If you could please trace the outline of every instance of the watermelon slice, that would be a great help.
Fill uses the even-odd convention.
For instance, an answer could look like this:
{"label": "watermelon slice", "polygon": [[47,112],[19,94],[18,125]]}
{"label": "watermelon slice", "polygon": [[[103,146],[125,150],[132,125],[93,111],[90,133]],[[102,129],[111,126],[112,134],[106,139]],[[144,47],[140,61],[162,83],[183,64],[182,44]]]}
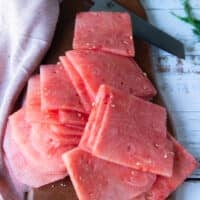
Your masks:
{"label": "watermelon slice", "polygon": [[197,162],[192,155],[188,153],[184,147],[179,144],[171,135],[169,139],[173,142],[175,151],[174,168],[172,177],[169,178],[161,176],[158,176],[156,181],[153,186],[148,193],[145,194],[146,198],[146,199],[153,200],[157,200],[166,199],[177,187],[183,183],[186,178],[190,176],[193,171],[198,167],[198,163]]}
{"label": "watermelon slice", "polygon": [[[66,54],[67,57],[72,64],[79,75],[81,77],[84,84],[85,90],[88,94],[93,103],[94,100],[99,87],[102,84],[107,84],[115,88],[119,89],[128,94],[132,94],[142,98],[149,99],[153,97],[156,93],[155,89],[151,83],[143,73],[134,60],[129,58],[107,53],[98,51],[86,50],[75,50],[69,51]],[[67,72],[68,68],[63,61],[63,63]],[[82,103],[88,100],[82,99]],[[77,90],[80,88],[76,88]],[[83,103],[84,105],[87,103]],[[91,103],[90,106],[91,109]]]}
{"label": "watermelon slice", "polygon": [[51,123],[56,124],[61,124],[61,122],[59,120],[59,116],[58,111],[52,111],[42,112],[41,110],[41,106],[39,105],[34,105],[34,106],[27,108],[25,108],[26,112],[25,117],[27,122],[32,123],[44,123],[53,124]]}
{"label": "watermelon slice", "polygon": [[57,124],[61,123],[59,121],[58,111],[54,111],[42,112],[41,109],[40,88],[40,76],[38,75],[34,75],[36,76],[33,76],[29,79],[28,84],[26,99],[25,105],[26,115],[26,120],[31,123],[39,122],[44,123],[53,123]]}
{"label": "watermelon slice", "polygon": [[51,130],[49,130],[54,132],[54,135],[59,136],[64,136],[64,137],[69,135],[82,136],[84,128],[80,126],[81,127],[75,126],[69,126],[63,125],[49,124]]}
{"label": "watermelon slice", "polygon": [[88,119],[88,115],[84,113],[71,111],[59,110],[59,121],[63,124],[72,124],[80,126],[85,126],[86,123]]}
{"label": "watermelon slice", "polygon": [[101,200],[108,200],[112,199],[119,200],[125,200],[130,199],[139,195],[148,190],[152,185],[156,179],[155,175],[134,170],[130,168],[125,167],[105,161],[91,155],[91,154],[77,148],[73,150],[64,154],[63,155],[63,159],[66,165],[72,182],[76,191],[77,195],[80,200],[92,200],[96,199]]}
{"label": "watermelon slice", "polygon": [[6,134],[4,139],[4,143],[3,146],[7,161],[9,165],[11,171],[18,181],[29,186],[34,187],[39,187],[46,184],[56,181],[63,178],[68,174],[65,172],[59,174],[47,173],[41,172],[39,169],[32,165],[28,161],[23,155],[24,154],[20,151],[18,146],[14,141],[11,136],[12,132],[10,132],[10,126],[8,122],[8,124]]}
{"label": "watermelon slice", "polygon": [[[166,138],[166,112],[164,108],[145,101],[132,95],[127,95],[108,86],[102,85],[99,90],[94,108],[97,104],[96,120],[94,114],[87,124],[92,123],[93,128],[86,128],[80,143],[80,147],[88,151],[88,149],[96,156],[109,161],[136,169],[145,171],[170,177],[172,175],[174,154],[172,142]],[[101,109],[105,110],[102,113]],[[99,109],[98,106],[102,106]]]}
{"label": "watermelon slice", "polygon": [[33,142],[31,139],[31,128],[30,124],[25,121],[25,112],[23,108],[21,109],[10,116],[9,119],[10,124],[12,133],[12,138],[17,145],[18,145],[20,152],[23,152],[23,156],[27,159],[27,162],[29,162],[37,169],[38,169],[43,172],[57,174],[66,173],[66,169],[63,162],[62,163],[61,155],[65,152],[69,150],[69,146],[66,146],[59,148],[54,152],[47,154],[46,155],[37,148],[37,149],[33,147]]}
{"label": "watermelon slice", "polygon": [[98,132],[98,131],[101,127],[102,117],[103,116],[106,109],[106,106],[109,100],[110,99],[105,98],[104,100],[104,90],[99,90],[96,97],[95,103],[92,110],[91,111],[88,121],[85,128],[83,137],[81,139],[80,145],[83,149],[88,151],[91,152],[92,150],[92,148],[95,142],[96,136]]}
{"label": "watermelon slice", "polygon": [[79,74],[69,61],[66,56],[62,56],[61,55],[60,60],[65,68],[65,69],[69,76],[71,80],[71,81],[80,97],[80,99],[87,113],[89,113],[91,109],[92,101],[93,101],[88,94],[83,81]]}
{"label": "watermelon slice", "polygon": [[47,66],[42,66],[40,69],[40,77],[41,81],[40,85],[41,93],[41,104],[42,110],[69,110],[81,112],[84,112],[84,109],[80,101],[79,95],[78,95],[71,82],[67,74],[62,65],[45,65]]}
{"label": "watermelon slice", "polygon": [[48,124],[34,123],[36,124],[32,124],[32,126],[30,138],[32,142],[32,146],[43,154],[45,155],[52,154],[57,151],[61,148],[65,148],[70,150],[78,145],[80,140],[80,136],[69,135],[61,136],[57,135],[53,132]]}
{"label": "watermelon slice", "polygon": [[90,49],[101,50],[125,56],[131,56],[131,57],[135,55],[134,45],[132,35],[132,26],[130,17],[127,13],[115,12],[83,12],[76,15],[75,30],[73,42],[73,49]]}
{"label": "watermelon slice", "polygon": [[[41,108],[40,88],[40,77],[41,76],[38,75],[31,77],[28,82],[27,97],[25,106],[26,110],[26,118],[27,122],[32,123],[39,123],[58,124],[62,124],[60,120],[60,114],[59,112],[62,112],[64,117],[64,121],[62,117],[61,119],[65,122],[63,123],[70,125],[81,126],[85,125],[86,121],[86,117],[85,118],[79,117],[79,112],[75,112],[65,110],[61,111],[56,110],[42,111]],[[84,117],[88,115],[82,114]]]}
{"label": "watermelon slice", "polygon": [[41,102],[40,97],[40,76],[38,75],[33,75],[28,81],[27,93],[26,98],[25,104],[27,108],[31,107],[35,105],[40,105]]}

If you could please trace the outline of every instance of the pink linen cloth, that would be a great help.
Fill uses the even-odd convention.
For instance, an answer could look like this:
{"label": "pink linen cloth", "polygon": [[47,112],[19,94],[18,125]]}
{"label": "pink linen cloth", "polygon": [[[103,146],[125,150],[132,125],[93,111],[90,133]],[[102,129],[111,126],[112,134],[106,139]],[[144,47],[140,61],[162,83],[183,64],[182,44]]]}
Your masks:
{"label": "pink linen cloth", "polygon": [[0,3],[0,74],[0,136],[2,136],[8,115],[13,108],[14,103],[24,86],[29,76],[34,71],[41,61],[50,46],[54,34],[59,12],[59,0],[1,0]]}
{"label": "pink linen cloth", "polygon": [[[15,102],[20,93],[24,87],[31,73],[37,68],[51,44],[52,39],[54,34],[59,13],[59,0],[0,0],[0,140],[1,144],[8,116],[12,110]],[[7,190],[3,191],[5,187],[6,182],[4,182],[2,187],[0,187],[0,199],[9,200],[6,198],[11,198],[11,191]],[[3,177],[6,172],[3,166],[2,149],[0,152],[0,176]],[[1,177],[0,181],[4,181]],[[8,179],[7,182],[11,182]]]}

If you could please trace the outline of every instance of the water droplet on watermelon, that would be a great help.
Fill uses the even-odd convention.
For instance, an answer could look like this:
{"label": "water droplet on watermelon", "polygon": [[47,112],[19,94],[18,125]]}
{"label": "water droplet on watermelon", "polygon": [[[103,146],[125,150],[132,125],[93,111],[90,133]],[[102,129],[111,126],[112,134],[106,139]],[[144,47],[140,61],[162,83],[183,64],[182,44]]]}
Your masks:
{"label": "water droplet on watermelon", "polygon": [[83,116],[81,115],[83,114],[79,113],[77,114],[79,118]]}
{"label": "water droplet on watermelon", "polygon": [[147,73],[143,72],[143,75],[147,77]]}
{"label": "water droplet on watermelon", "polygon": [[127,54],[131,54],[132,52],[128,49],[126,49]]}
{"label": "water droplet on watermelon", "polygon": [[124,43],[122,44],[128,45],[129,44],[128,41],[124,40],[120,42]]}
{"label": "water droplet on watermelon", "polygon": [[111,107],[114,108],[117,106],[115,104],[111,104]]}
{"label": "water droplet on watermelon", "polygon": [[131,173],[131,175],[135,175],[135,171],[132,170]]}
{"label": "water droplet on watermelon", "polygon": [[160,145],[156,143],[156,144],[153,145],[157,148],[161,147],[160,146]]}
{"label": "water droplet on watermelon", "polygon": [[146,161],[146,163],[151,164],[152,163],[152,159],[151,161],[150,159]]}
{"label": "water droplet on watermelon", "polygon": [[165,160],[166,159],[168,158],[168,154],[166,152],[164,155]]}
{"label": "water droplet on watermelon", "polygon": [[143,89],[146,90],[148,88],[145,86],[143,86]]}
{"label": "water droplet on watermelon", "polygon": [[136,162],[136,166],[140,166],[142,164],[140,162]]}

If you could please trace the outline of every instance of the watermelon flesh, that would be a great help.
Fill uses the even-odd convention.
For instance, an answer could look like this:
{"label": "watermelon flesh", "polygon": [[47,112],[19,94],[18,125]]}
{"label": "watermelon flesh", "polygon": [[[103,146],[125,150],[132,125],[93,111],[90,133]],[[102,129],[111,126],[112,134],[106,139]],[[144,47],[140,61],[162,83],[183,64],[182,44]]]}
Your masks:
{"label": "watermelon flesh", "polygon": [[151,83],[143,73],[139,67],[133,59],[120,56],[99,51],[87,50],[72,50],[67,52],[66,51],[66,56],[80,75],[85,85],[88,92],[92,99],[94,99],[98,89],[101,84],[107,84],[116,88],[122,90],[127,93],[136,95],[136,96],[149,98],[153,97],[156,93],[155,89]]}
{"label": "watermelon flesh", "polygon": [[97,94],[95,102],[92,110],[91,111],[88,121],[85,128],[83,137],[81,138],[80,147],[81,147],[85,150],[92,152],[92,148],[95,142],[95,139],[97,134],[101,127],[102,117],[103,116],[106,109],[106,104],[107,104],[109,99],[106,99],[102,98],[104,94],[104,92],[103,90],[99,90]]}
{"label": "watermelon flesh", "polygon": [[30,78],[28,82],[27,95],[26,94],[25,111],[26,109],[25,116],[27,121],[31,123],[39,122],[44,123],[52,123],[59,124],[59,116],[57,111],[53,111],[43,112],[41,111],[40,86],[40,77],[39,75],[35,75]]}
{"label": "watermelon flesh", "polygon": [[62,65],[48,65],[40,67],[40,75],[41,83],[40,81],[41,97],[41,106],[42,110],[71,110],[80,112],[84,112],[84,109],[80,101],[80,99],[69,78]]}
{"label": "watermelon flesh", "polygon": [[54,111],[42,112],[41,110],[41,106],[39,105],[35,105],[30,108],[25,108],[26,112],[25,117],[27,122],[32,123],[44,123],[53,124],[51,123],[56,124],[61,124],[59,120],[59,116],[58,111]]}
{"label": "watermelon flesh", "polygon": [[73,135],[82,136],[83,132],[83,130],[84,128],[80,126],[81,127],[73,126],[59,125],[53,124],[49,124],[51,130],[49,130],[54,132],[54,136],[62,136],[64,137],[69,135]]}
{"label": "watermelon flesh", "polygon": [[[9,167],[12,172],[14,176],[19,182],[32,187],[39,187],[48,183],[56,181],[63,178],[67,175],[67,173],[53,174],[41,172],[39,169],[32,165],[30,163],[24,156],[22,152],[20,151],[18,146],[12,138],[13,131],[12,133],[11,130],[9,122],[8,125],[7,129],[10,129],[9,131],[6,131],[6,133],[3,146],[6,157]],[[19,187],[19,185],[16,186]]]}
{"label": "watermelon flesh", "polygon": [[56,135],[51,129],[49,125],[50,124],[41,124],[37,123],[39,124],[32,124],[30,139],[31,139],[33,148],[37,149],[40,153],[45,155],[52,154],[57,151],[61,148],[69,149],[69,150],[75,147],[79,144],[80,138],[80,136],[67,135],[63,136],[65,137]]}
{"label": "watermelon flesh", "polygon": [[[86,128],[80,143],[81,148],[91,152],[98,157],[112,162],[136,169],[170,177],[172,174],[174,154],[172,142],[166,138],[166,112],[164,108],[145,101],[132,95],[127,95],[117,90],[105,85],[102,85],[99,90],[95,104],[96,110],[100,110],[100,117],[96,112],[96,118],[90,119],[87,125],[90,123],[97,126],[92,128]],[[98,108],[99,105],[103,105],[102,108]],[[103,115],[101,109],[104,109]],[[96,120],[99,123],[95,123]]]}
{"label": "watermelon flesh", "polygon": [[79,74],[69,61],[66,56],[62,56],[61,55],[60,60],[64,67],[66,71],[69,76],[74,87],[79,95],[81,101],[87,113],[90,113],[92,102],[93,101],[88,94],[83,81]]}
{"label": "watermelon flesh", "polygon": [[171,141],[172,141],[174,146],[175,152],[174,166],[173,173],[172,177],[169,178],[161,176],[158,176],[153,186],[150,190],[150,191],[145,194],[146,198],[148,198],[148,200],[163,200],[167,198],[179,185],[181,185],[186,178],[190,176],[193,171],[198,167],[198,163],[191,154],[190,154],[185,150],[183,146],[182,146],[171,136],[169,136]]}
{"label": "watermelon flesh", "polygon": [[[79,117],[79,112],[63,110],[62,111],[56,110],[41,111],[41,104],[40,81],[40,77],[41,76],[37,75],[32,77],[31,77],[28,82],[27,95],[25,106],[26,110],[26,120],[30,123],[38,123],[59,124],[66,124],[80,126],[84,126],[86,122],[87,117],[83,118]],[[64,121],[61,117],[61,120],[63,120],[63,123],[60,120],[60,112],[63,113],[64,119]]]}
{"label": "watermelon flesh", "polygon": [[108,200],[112,199],[119,200],[125,200],[130,199],[139,195],[148,190],[152,185],[156,179],[155,175],[134,170],[130,168],[125,167],[105,161],[91,155],[91,154],[84,151],[79,148],[75,148],[75,149],[67,153],[63,154],[63,159],[66,165],[72,182],[76,191],[77,195],[80,200],[91,200],[95,199],[102,200]]}
{"label": "watermelon flesh", "polygon": [[57,174],[66,173],[66,169],[63,162],[62,161],[61,156],[64,152],[69,150],[69,148],[67,147],[58,148],[56,151],[45,155],[42,151],[41,153],[37,147],[37,149],[33,147],[33,142],[31,139],[31,125],[25,121],[25,112],[23,108],[21,109],[10,116],[9,119],[11,127],[12,134],[12,138],[18,146],[21,152],[23,152],[23,155],[27,160],[29,162],[34,166],[42,171],[46,173],[50,173]]}
{"label": "watermelon flesh", "polygon": [[[81,78],[83,83],[84,83],[84,87],[83,91],[87,91],[89,98],[93,103],[100,84],[107,84],[118,89],[119,89],[128,94],[132,94],[142,98],[149,99],[153,97],[157,93],[155,89],[151,83],[143,73],[134,60],[129,58],[107,53],[98,51],[88,50],[74,50],[66,52],[66,56],[72,65],[78,73]],[[68,67],[66,66],[64,61],[63,63],[61,58],[61,61],[68,72]],[[80,87],[76,87],[77,90],[82,89],[83,85]],[[88,99],[82,99],[81,102],[86,102]],[[87,102],[82,104],[87,106],[88,108]],[[80,98],[84,98],[84,96],[80,96]],[[90,103],[90,110],[92,106]]]}
{"label": "watermelon flesh", "polygon": [[130,16],[126,13],[114,12],[82,12],[77,15],[76,18],[74,34],[73,45],[73,49],[91,49],[100,50],[117,54],[125,56],[131,56],[131,57],[135,55],[134,45],[132,35],[132,28]]}
{"label": "watermelon flesh", "polygon": [[86,123],[88,119],[88,115],[84,113],[71,111],[59,110],[59,120],[61,124],[71,124],[81,126],[85,126]]}

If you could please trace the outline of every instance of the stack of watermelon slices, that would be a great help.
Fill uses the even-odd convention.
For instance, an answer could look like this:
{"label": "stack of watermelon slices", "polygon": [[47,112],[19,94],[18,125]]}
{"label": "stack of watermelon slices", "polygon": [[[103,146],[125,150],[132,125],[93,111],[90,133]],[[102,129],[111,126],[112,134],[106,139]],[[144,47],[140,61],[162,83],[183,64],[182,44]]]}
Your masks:
{"label": "stack of watermelon slices", "polygon": [[74,50],[68,51],[65,56],[60,56],[60,64],[41,66],[39,75],[33,76],[29,79],[25,104],[21,109],[10,116],[4,141],[4,149],[7,162],[15,177],[19,182],[32,187],[38,187],[57,180],[69,175],[80,200],[164,200],[197,168],[197,161],[167,132],[166,121],[167,115],[165,109],[148,101],[156,95],[156,91],[152,84],[133,59],[135,53],[132,35],[131,21],[129,15],[125,13],[99,12],[85,12],[77,15],[75,26],[73,45]]}
{"label": "stack of watermelon slices", "polygon": [[17,179],[24,184],[34,187],[38,187],[63,178],[68,174],[61,157],[63,153],[76,147],[79,143],[83,130],[88,118],[88,114],[86,114],[77,94],[62,65],[50,65],[48,66],[42,66],[40,75],[33,76],[29,79],[28,84],[26,99],[23,107],[15,113],[9,117],[8,127],[9,131],[5,138],[4,148],[9,165]]}

